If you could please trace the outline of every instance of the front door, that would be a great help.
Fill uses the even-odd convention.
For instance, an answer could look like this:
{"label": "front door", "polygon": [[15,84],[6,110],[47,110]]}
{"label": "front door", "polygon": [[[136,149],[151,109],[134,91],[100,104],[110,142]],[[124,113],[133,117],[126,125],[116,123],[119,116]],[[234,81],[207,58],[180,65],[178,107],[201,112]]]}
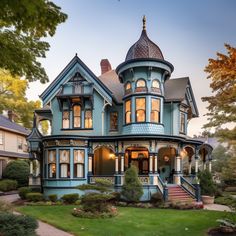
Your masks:
{"label": "front door", "polygon": [[160,174],[160,176],[164,183],[170,183],[172,182],[171,177],[171,169],[170,165],[164,165],[159,168]]}

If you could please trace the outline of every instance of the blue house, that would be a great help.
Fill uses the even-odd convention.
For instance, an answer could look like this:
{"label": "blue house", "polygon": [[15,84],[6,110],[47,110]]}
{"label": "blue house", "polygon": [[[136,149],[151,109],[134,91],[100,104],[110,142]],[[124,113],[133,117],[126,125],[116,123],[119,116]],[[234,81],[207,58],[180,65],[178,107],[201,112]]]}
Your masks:
{"label": "blue house", "polygon": [[[140,180],[143,186],[144,192],[141,200],[149,200],[152,193],[159,191],[166,200],[175,198],[175,191],[182,191],[183,198],[190,198],[194,200],[199,200],[197,187],[192,184],[192,180],[200,168],[211,170],[211,158],[212,146],[187,136],[188,121],[199,116],[198,111],[189,77],[177,78],[170,78],[174,68],[172,64],[165,60],[161,49],[147,37],[145,17],[141,36],[135,44],[131,46],[127,53],[125,60],[113,71],[107,58],[101,61],[101,69],[102,73],[98,78],[76,55],[41,95],[43,108],[35,111],[34,128],[28,138],[31,160],[37,168],[31,168],[31,186],[40,186],[45,196],[52,194],[62,195],[68,193],[80,192],[74,187],[87,183],[92,183],[97,179],[107,179],[114,185],[114,191],[120,191],[124,181],[124,173],[132,164],[137,167]],[[47,120],[51,125],[51,135],[42,135],[38,128],[43,120]]]}

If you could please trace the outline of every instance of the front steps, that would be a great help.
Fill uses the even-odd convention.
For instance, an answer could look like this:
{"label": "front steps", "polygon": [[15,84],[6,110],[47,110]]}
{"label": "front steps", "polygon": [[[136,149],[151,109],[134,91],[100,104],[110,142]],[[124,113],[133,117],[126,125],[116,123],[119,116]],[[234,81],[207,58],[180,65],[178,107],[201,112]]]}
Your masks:
{"label": "front steps", "polygon": [[168,187],[168,201],[173,202],[179,202],[183,203],[185,202],[192,203],[196,202],[196,199],[194,198],[180,186],[178,185],[171,185],[166,187]]}

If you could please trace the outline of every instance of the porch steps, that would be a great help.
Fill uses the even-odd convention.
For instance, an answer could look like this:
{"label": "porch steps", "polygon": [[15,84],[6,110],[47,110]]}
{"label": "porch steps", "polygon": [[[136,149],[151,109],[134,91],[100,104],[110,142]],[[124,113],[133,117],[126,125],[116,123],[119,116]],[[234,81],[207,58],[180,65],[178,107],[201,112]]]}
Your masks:
{"label": "porch steps", "polygon": [[174,202],[196,202],[196,199],[195,199],[188,193],[184,190],[183,190],[181,186],[175,185],[176,186],[171,185],[173,186],[168,186],[168,200]]}

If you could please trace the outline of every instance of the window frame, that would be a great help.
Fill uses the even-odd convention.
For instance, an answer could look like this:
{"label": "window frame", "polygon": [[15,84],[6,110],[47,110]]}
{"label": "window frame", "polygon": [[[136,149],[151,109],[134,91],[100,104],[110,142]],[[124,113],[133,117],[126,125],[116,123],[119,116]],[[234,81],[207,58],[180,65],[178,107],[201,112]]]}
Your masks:
{"label": "window frame", "polygon": [[[49,149],[47,152],[47,159],[48,175],[48,179],[56,179],[57,177],[57,153],[56,149]],[[55,153],[55,162],[49,162],[49,152],[51,152],[54,151]],[[55,177],[53,177],[53,172],[52,174],[52,178],[50,175],[50,170],[53,165],[55,165]]]}
{"label": "window frame", "polygon": [[[63,110],[62,113],[62,129],[69,129],[70,127],[70,113],[69,109],[65,109],[67,110]],[[67,112],[68,112],[68,119],[69,123],[68,127],[64,127],[64,122],[63,121],[67,119],[64,119],[64,113]]]}
{"label": "window frame", "polygon": [[[132,83],[129,81],[127,81],[124,86],[125,94],[126,95],[130,94],[131,92],[132,94]],[[128,90],[127,87],[129,84],[130,86],[130,87]]]}
{"label": "window frame", "polygon": [[[186,113],[185,113],[181,111],[180,110],[180,114],[179,129],[179,133],[184,134],[186,134]],[[182,124],[182,117],[183,119],[184,122]],[[183,127],[183,131],[182,129]]]}
{"label": "window frame", "polygon": [[[151,90],[152,92],[161,94],[161,85],[159,80],[157,79],[153,79],[155,80],[152,80],[151,86]],[[153,84],[155,82],[157,82],[159,86],[158,87],[154,87]]]}
{"label": "window frame", "polygon": [[[129,99],[125,101],[125,124],[129,124],[132,123],[132,101],[133,100]],[[126,111],[126,105],[129,101],[130,103],[130,110]],[[130,122],[127,122],[127,114],[130,113],[129,116],[130,114]]]}
{"label": "window frame", "polygon": [[[109,122],[110,127],[110,131],[118,131],[118,112],[116,111],[111,111],[110,114],[110,124]],[[117,118],[116,123],[116,128],[112,128],[111,123],[112,118],[111,120],[112,114],[116,114]]]}
{"label": "window frame", "polygon": [[1,129],[0,132],[0,145],[4,145],[4,133]]}
{"label": "window frame", "polygon": [[[84,112],[84,129],[93,129],[93,110],[91,109],[85,109]],[[86,112],[87,112],[90,111],[91,113],[92,126],[90,127],[86,127]]]}
{"label": "window frame", "polygon": [[[161,112],[161,100],[158,98],[151,97],[151,105],[150,118],[150,122],[153,123],[161,123],[160,117],[161,118],[160,116]],[[159,101],[159,112],[158,110],[154,110],[152,106],[152,101],[154,100]],[[152,112],[157,112],[158,114],[158,122],[152,120]]]}
{"label": "window frame", "polygon": [[18,136],[17,139],[17,148],[18,152],[19,150],[23,151],[23,146],[24,142],[23,137]]}
{"label": "window frame", "polygon": [[[70,165],[70,149],[60,149],[58,150],[59,156],[59,178],[64,179],[70,179],[71,174]],[[69,157],[69,164],[68,162],[64,162],[62,161],[61,163],[61,152],[64,151],[68,151],[69,155],[68,153]],[[66,165],[65,164],[67,165],[67,177],[61,176],[62,173],[61,168],[62,165]],[[69,176],[68,174],[69,171]]]}
{"label": "window frame", "polygon": [[[147,87],[147,83],[145,79],[141,78],[137,80],[135,84],[135,92],[147,92],[148,91]],[[141,80],[142,81],[145,83],[145,86],[138,86],[138,84]]]}
{"label": "window frame", "polygon": [[[84,179],[85,177],[85,150],[83,149],[79,149],[79,148],[77,149],[73,149],[73,178],[80,179]],[[84,163],[80,162],[75,163],[75,151],[82,151],[83,153],[83,162]],[[84,166],[83,167],[83,173],[82,173],[83,175],[79,177],[78,176],[77,169],[75,172],[75,168],[76,169],[78,165]],[[77,175],[74,174],[77,173]]]}
{"label": "window frame", "polygon": [[[76,103],[76,104],[73,105],[72,109],[73,123],[73,129],[82,129],[82,108],[81,104]],[[75,116],[74,108],[77,106],[81,107],[80,108],[80,115],[79,116]],[[76,127],[75,124],[75,117],[79,117],[80,119],[79,118],[80,122],[80,126]]]}
{"label": "window frame", "polygon": [[[146,122],[147,116],[147,110],[146,105],[147,105],[146,101],[146,97],[136,97],[135,100],[135,122],[138,123],[142,123]],[[144,112],[145,116],[145,120],[143,121],[137,121],[137,111],[142,110],[144,109],[141,109],[137,110],[137,100],[139,99],[144,99],[145,103],[145,108]]]}

